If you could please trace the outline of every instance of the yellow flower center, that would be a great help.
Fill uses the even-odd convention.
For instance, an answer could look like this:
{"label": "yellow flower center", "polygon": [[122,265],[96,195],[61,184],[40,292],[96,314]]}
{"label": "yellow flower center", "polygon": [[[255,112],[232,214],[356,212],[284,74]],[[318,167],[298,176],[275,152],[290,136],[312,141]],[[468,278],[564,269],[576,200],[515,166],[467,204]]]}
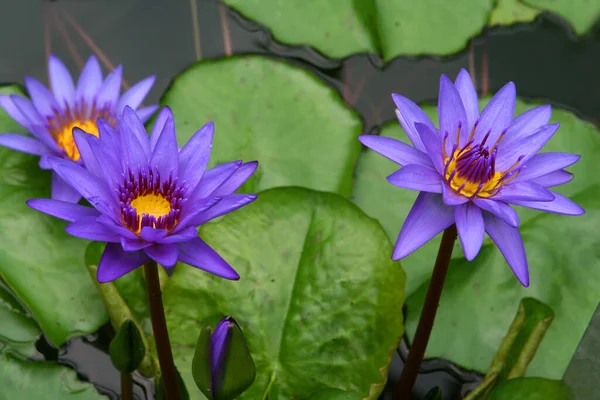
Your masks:
{"label": "yellow flower center", "polygon": [[443,137],[442,150],[444,162],[444,174],[445,180],[456,193],[472,198],[476,197],[488,198],[497,194],[502,187],[512,181],[518,174],[520,170],[514,171],[522,160],[521,156],[507,171],[497,172],[495,163],[498,145],[505,135],[505,130],[491,147],[485,146],[490,132],[478,143],[474,142],[475,124],[463,148],[459,147],[461,125],[459,124],[456,134],[455,144],[451,153],[447,155],[446,148],[448,133]]}
{"label": "yellow flower center", "polygon": [[96,137],[99,137],[98,129],[96,123],[88,120],[84,121],[74,121],[69,123],[63,127],[55,135],[56,141],[58,145],[70,159],[76,161],[80,159],[80,154],[72,134],[73,128],[79,128],[88,133]]}
{"label": "yellow flower center", "polygon": [[153,217],[157,219],[161,217],[166,216],[171,211],[171,207],[169,201],[163,196],[152,193],[137,197],[131,201],[130,205],[135,209],[138,215],[148,215]]}
{"label": "yellow flower center", "polygon": [[453,189],[460,194],[462,194],[467,197],[471,197],[475,195],[485,198],[488,198],[496,194],[497,190],[501,183],[504,174],[496,171],[491,178],[486,182],[482,182],[478,180],[471,180],[466,176],[460,173],[457,167],[457,159],[463,154],[471,148],[468,146],[463,149],[454,151],[453,155],[444,159],[444,164],[448,166],[446,169],[445,178]]}

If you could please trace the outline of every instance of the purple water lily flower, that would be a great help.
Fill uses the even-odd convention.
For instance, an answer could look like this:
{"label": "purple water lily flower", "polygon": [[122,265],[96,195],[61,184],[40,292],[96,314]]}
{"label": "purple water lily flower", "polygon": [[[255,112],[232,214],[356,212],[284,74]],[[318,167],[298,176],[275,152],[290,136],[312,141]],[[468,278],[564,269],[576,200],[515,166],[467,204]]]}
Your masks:
{"label": "purple water lily flower", "polygon": [[453,84],[446,75],[441,76],[438,103],[439,131],[423,111],[413,102],[397,94],[392,95],[397,108],[397,117],[414,147],[391,138],[365,135],[358,137],[363,144],[404,167],[387,177],[388,181],[398,187],[420,191],[416,201],[409,213],[396,242],[392,258],[396,260],[406,257],[439,233],[455,223],[465,256],[470,262],[478,254],[486,232],[497,245],[520,282],[525,286],[529,286],[529,273],[525,250],[518,228],[520,219],[510,204],[566,215],[581,215],[585,211],[567,197],[547,189],[570,181],[573,175],[563,170],[579,160],[580,156],[567,153],[537,153],[558,129],[559,124],[549,124],[552,108],[548,105],[536,107],[514,118],[516,96],[515,85],[511,82],[502,87],[480,114],[476,90],[469,75],[463,68]]}
{"label": "purple water lily flower", "polygon": [[[109,124],[114,127],[125,106],[129,105],[135,109],[139,107],[154,83],[155,77],[151,76],[141,81],[120,95],[120,88],[122,80],[122,66],[118,66],[103,80],[102,72],[96,57],[91,56],[84,67],[76,86],[65,65],[56,56],[50,56],[48,68],[51,91],[38,81],[30,77],[25,77],[25,83],[32,101],[18,95],[0,95],[0,104],[9,115],[31,133],[33,137],[10,133],[0,134],[0,145],[23,152],[41,156],[39,166],[43,169],[51,169],[47,159],[50,155],[60,157],[81,163],[80,154],[73,139],[72,130],[77,127],[90,134],[98,137],[97,119],[102,118]],[[57,175],[53,172],[51,194],[51,198],[76,203],[82,197]],[[157,104],[139,109],[138,114],[144,123],[158,108]]]}
{"label": "purple water lily flower", "polygon": [[26,203],[34,209],[71,222],[65,229],[70,234],[84,239],[108,242],[98,266],[97,279],[101,282],[109,282],[122,276],[152,259],[165,267],[173,267],[178,260],[224,278],[234,280],[240,278],[235,270],[197,235],[197,227],[209,221],[239,208],[255,200],[257,195],[233,194],[256,170],[258,163],[235,161],[215,166],[205,172],[210,157],[214,128],[212,123],[208,123],[195,133],[182,149],[178,148],[172,111],[165,106],[158,115],[150,137],[133,109],[127,106],[118,122],[118,132],[102,119],[98,120],[99,137],[87,134],[78,128],[74,129],[73,136],[86,168],[69,160],[48,157],[48,161],[56,173],[82,195],[94,208],[52,199],[32,199]]}

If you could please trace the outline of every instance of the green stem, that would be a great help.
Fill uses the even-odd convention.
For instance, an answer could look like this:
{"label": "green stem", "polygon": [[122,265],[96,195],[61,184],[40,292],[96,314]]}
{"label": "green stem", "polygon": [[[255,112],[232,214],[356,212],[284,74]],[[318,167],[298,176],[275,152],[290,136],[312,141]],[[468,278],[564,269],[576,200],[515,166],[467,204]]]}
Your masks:
{"label": "green stem", "polygon": [[444,284],[457,234],[456,227],[454,224],[446,229],[443,234],[434,268],[422,311],[420,317],[414,339],[400,377],[397,383],[396,394],[396,400],[410,400],[411,393],[419,371],[420,366],[424,358],[425,352],[431,333]]}
{"label": "green stem", "polygon": [[121,400],[133,400],[133,384],[132,377],[131,373],[121,373]]}
{"label": "green stem", "polygon": [[154,336],[155,343],[164,384],[166,400],[180,400],[179,386],[167,329],[162,299],[159,277],[158,266],[155,261],[149,261],[144,265],[144,269],[147,286],[148,299]]}

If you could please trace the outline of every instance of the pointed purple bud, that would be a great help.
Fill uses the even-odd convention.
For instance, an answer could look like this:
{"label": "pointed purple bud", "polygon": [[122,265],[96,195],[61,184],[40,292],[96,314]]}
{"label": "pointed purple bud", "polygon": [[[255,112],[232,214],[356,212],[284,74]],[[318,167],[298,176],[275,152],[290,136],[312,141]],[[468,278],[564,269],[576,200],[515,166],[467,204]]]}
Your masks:
{"label": "pointed purple bud", "polygon": [[256,372],[254,363],[241,329],[232,317],[225,317],[217,325],[213,333],[208,326],[201,330],[192,364],[192,374],[196,384],[206,397],[211,400],[234,400],[250,387],[255,378]]}

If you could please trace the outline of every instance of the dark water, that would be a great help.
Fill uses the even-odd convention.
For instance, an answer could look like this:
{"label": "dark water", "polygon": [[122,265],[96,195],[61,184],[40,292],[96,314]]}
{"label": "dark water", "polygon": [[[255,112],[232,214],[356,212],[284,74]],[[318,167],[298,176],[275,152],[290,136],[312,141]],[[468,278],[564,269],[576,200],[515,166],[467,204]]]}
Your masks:
{"label": "dark water", "polygon": [[[515,82],[521,97],[548,102],[574,112],[600,126],[600,23],[587,35],[576,38],[566,23],[556,16],[543,14],[532,24],[488,29],[470,42],[463,52],[449,57],[398,57],[385,66],[377,56],[362,54],[339,60],[329,59],[304,46],[288,46],[275,42],[267,29],[247,20],[213,0],[86,0],[28,1],[0,0],[0,55],[0,83],[23,82],[24,74],[46,81],[46,57],[51,52],[62,58],[71,70],[79,70],[89,55],[96,54],[107,69],[123,63],[125,81],[130,85],[151,74],[158,76],[147,103],[157,102],[175,75],[199,59],[218,58],[233,54],[264,54],[283,59],[310,70],[339,91],[346,103],[359,112],[365,122],[365,133],[394,118],[390,92],[401,93],[417,102],[436,100],[440,73],[454,77],[461,68],[467,68],[475,78],[480,94],[492,93],[511,80]],[[60,350],[52,349],[42,338],[37,346],[45,357],[75,368],[83,379],[88,379],[112,399],[118,399],[119,377],[106,354],[110,334],[103,330],[97,334],[72,340]],[[433,385],[444,387],[444,400],[460,399],[460,392],[482,380],[479,374],[464,371],[445,360],[428,360],[424,364],[415,390],[417,397],[423,396]],[[404,341],[390,368],[390,387],[399,375],[407,347]],[[136,377],[135,397],[145,400],[151,391],[150,382]],[[390,399],[390,392],[387,388],[381,398]]]}

